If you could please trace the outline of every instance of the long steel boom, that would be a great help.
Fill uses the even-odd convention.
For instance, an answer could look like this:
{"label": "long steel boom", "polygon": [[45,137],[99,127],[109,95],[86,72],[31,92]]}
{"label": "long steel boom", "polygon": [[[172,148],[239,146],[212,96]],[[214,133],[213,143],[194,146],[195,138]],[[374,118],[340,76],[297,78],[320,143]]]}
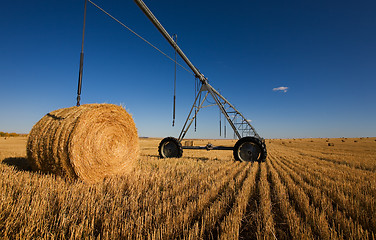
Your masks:
{"label": "long steel boom", "polygon": [[176,50],[179,55],[190,68],[194,73],[197,78],[203,83],[207,83],[207,80],[202,73],[200,73],[198,69],[194,66],[184,53],[175,42],[173,39],[165,29],[154,15],[142,0],[134,0],[134,1],[154,25],[170,44]]}
{"label": "long steel boom", "polygon": [[[191,69],[194,73],[197,78],[202,82],[202,86],[199,92],[196,96],[195,101],[188,116],[181,132],[178,140],[181,142],[191,125],[197,114],[199,109],[203,107],[202,105],[206,98],[210,94],[229,123],[235,134],[239,139],[243,136],[239,132],[235,122],[231,119],[230,114],[235,114],[234,119],[235,121],[235,116],[240,116],[242,120],[240,124],[247,125],[247,131],[253,133],[254,136],[261,139],[253,127],[245,117],[231,104],[217,91],[208,83],[207,79],[190,61],[176,43],[142,0],[134,0],[134,1],[154,25],[170,44],[177,52],[184,61]],[[207,92],[205,96],[203,101],[197,105],[196,104],[199,98],[201,98],[201,92]],[[226,108],[234,110],[230,111],[226,110]],[[191,114],[194,117],[190,118]],[[196,109],[196,111],[192,110]]]}

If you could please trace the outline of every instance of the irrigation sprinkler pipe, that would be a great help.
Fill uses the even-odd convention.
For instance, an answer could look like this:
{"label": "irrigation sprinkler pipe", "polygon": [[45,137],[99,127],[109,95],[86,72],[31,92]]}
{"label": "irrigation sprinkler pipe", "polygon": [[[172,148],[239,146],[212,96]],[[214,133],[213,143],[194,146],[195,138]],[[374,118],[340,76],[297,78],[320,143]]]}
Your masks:
{"label": "irrigation sprinkler pipe", "polygon": [[[137,5],[149,19],[158,30],[175,50],[184,61],[194,73],[197,78],[202,82],[202,86],[199,92],[196,96],[195,102],[191,109],[191,110],[181,132],[179,137],[179,141],[182,141],[190,126],[194,118],[196,118],[197,112],[194,115],[192,119],[189,119],[190,116],[197,100],[202,91],[206,90],[211,95],[229,123],[234,132],[240,140],[241,136],[234,123],[233,123],[221,102],[218,98],[221,99],[239,114],[252,130],[256,137],[261,138],[257,133],[253,127],[245,117],[217,91],[209,84],[207,79],[190,61],[174,40],[165,29],[151,11],[142,0],[133,0]],[[187,127],[188,120],[192,120],[189,123]]]}
{"label": "irrigation sprinkler pipe", "polygon": [[85,32],[86,14],[87,4],[87,0],[85,0],[84,9],[83,29],[82,36],[82,41],[80,57],[79,75],[78,83],[77,96],[77,101],[76,106],[80,106],[81,93],[82,83],[83,68],[84,52],[84,40]]}
{"label": "irrigation sprinkler pipe", "polygon": [[142,0],[133,0],[144,13],[159,31],[170,44],[176,50],[179,55],[190,68],[203,84],[207,83],[207,80],[202,73],[200,73],[198,69],[193,65],[176,43],[173,39],[168,33],[158,20]]}

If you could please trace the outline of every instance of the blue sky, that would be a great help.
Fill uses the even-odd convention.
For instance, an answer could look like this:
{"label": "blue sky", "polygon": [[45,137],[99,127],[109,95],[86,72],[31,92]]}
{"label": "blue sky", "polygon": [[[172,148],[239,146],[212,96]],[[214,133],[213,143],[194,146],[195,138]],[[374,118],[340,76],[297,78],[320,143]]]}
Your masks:
{"label": "blue sky", "polygon": [[[177,33],[179,45],[191,61],[209,80],[212,86],[218,90],[250,120],[260,135],[267,138],[376,136],[376,109],[375,105],[376,77],[376,4],[375,0],[359,1],[260,1],[248,0],[232,1],[162,0],[158,1],[144,0],[170,34]],[[75,105],[81,45],[84,0],[48,1],[32,1],[16,0],[3,2],[0,17],[0,131],[27,133],[38,120],[50,111]],[[85,51],[82,97],[82,103],[106,103],[123,104],[133,116],[141,136],[161,137],[178,135],[194,99],[194,77],[182,69],[178,68],[176,126],[171,128],[172,110],[174,63],[145,43],[88,2],[84,52]],[[94,0],[97,4],[172,57],[174,51],[132,0]],[[218,108],[201,110],[196,133],[191,129],[187,137],[196,138],[219,138]],[[279,91],[272,90],[280,87],[288,87]]]}

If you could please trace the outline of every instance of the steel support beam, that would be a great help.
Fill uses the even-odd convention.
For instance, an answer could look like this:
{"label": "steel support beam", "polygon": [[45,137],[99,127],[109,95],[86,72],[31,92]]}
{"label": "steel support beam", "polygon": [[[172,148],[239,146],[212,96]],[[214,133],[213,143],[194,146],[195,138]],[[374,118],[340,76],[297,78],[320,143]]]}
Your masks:
{"label": "steel support beam", "polygon": [[[190,61],[174,40],[142,0],[133,0],[137,5],[143,12],[153,24],[169,43],[176,51],[179,55],[190,68],[194,73],[196,77],[200,80],[202,84],[201,88],[199,92],[196,96],[194,103],[189,113],[182,130],[179,136],[178,140],[182,141],[186,134],[193,121],[196,117],[198,112],[202,107],[203,103],[209,94],[210,94],[218,106],[233,130],[236,135],[239,139],[242,137],[239,132],[234,123],[231,119],[228,113],[225,108],[226,104],[236,112],[250,128],[253,132],[256,137],[261,138],[257,133],[253,127],[245,117],[226,99],[217,91],[209,84],[207,79]],[[196,106],[197,101],[203,91],[207,91],[203,102]],[[190,118],[195,107],[197,108],[197,110],[192,118]],[[222,104],[221,99],[223,102]]]}

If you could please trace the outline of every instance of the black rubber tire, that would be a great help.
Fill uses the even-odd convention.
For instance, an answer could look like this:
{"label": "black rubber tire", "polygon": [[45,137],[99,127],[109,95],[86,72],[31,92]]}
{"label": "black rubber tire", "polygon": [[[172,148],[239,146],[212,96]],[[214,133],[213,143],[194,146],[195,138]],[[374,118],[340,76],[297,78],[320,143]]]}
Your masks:
{"label": "black rubber tire", "polygon": [[[182,145],[181,144],[176,138],[172,137],[165,137],[160,143],[158,149],[159,154],[160,158],[178,158],[182,157],[183,151]],[[166,148],[170,148],[171,149],[166,149]]]}
{"label": "black rubber tire", "polygon": [[[240,161],[249,161],[253,162],[254,161],[263,162],[265,161],[267,156],[267,152],[265,142],[258,138],[254,137],[244,137],[240,139],[236,142],[236,143],[233,150],[233,153],[235,160]],[[251,147],[251,151],[240,153],[242,147],[243,147],[246,146]],[[253,156],[252,152],[256,154]]]}

